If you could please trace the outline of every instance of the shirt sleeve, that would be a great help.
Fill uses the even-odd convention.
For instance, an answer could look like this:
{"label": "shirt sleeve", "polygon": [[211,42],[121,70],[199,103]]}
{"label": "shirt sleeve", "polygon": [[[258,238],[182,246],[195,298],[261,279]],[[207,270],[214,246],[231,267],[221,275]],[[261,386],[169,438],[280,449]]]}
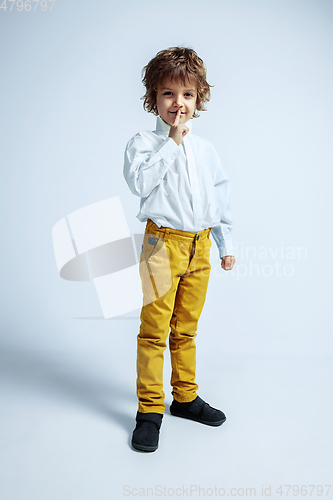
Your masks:
{"label": "shirt sleeve", "polygon": [[222,166],[218,156],[214,148],[212,146],[212,150],[214,165],[214,186],[216,202],[218,207],[220,220],[219,224],[212,228],[212,235],[219,250],[220,259],[228,255],[234,255],[234,249],[231,235],[231,231],[233,226],[231,214],[230,201],[230,184],[226,174]]}
{"label": "shirt sleeve", "polygon": [[180,148],[172,138],[168,137],[159,144],[154,140],[147,137],[142,133],[137,133],[126,145],[124,156],[124,164],[123,173],[126,181],[133,194],[143,198],[148,196],[152,191],[162,180],[171,165],[180,153]]}

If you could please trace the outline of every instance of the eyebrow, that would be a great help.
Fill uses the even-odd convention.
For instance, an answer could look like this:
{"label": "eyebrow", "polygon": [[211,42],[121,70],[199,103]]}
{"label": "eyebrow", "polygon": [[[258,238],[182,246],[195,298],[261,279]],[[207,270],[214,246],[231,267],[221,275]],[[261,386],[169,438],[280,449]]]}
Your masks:
{"label": "eyebrow", "polygon": [[[196,92],[196,89],[192,88],[187,88],[189,89],[185,89],[185,91],[189,91]],[[161,89],[162,91],[165,90],[172,90],[174,89],[167,87],[165,87]]]}

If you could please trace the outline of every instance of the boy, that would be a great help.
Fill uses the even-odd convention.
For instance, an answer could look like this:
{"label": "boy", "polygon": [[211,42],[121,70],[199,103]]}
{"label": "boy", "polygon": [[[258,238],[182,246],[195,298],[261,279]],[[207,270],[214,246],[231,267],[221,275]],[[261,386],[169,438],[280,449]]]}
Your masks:
{"label": "boy", "polygon": [[205,110],[204,103],[210,99],[210,86],[206,80],[206,70],[203,62],[191,48],[172,47],[161,51],[145,66],[143,81],[146,91],[144,98],[144,108],[158,117],[155,132],[144,131],[135,135],[126,146],[124,164],[124,176],[132,192],[141,198],[140,211],[137,217],[140,221],[147,221],[140,259],[140,274],[142,282],[143,296],[140,331],[137,340],[137,394],[139,403],[132,440],[133,449],[144,451],[155,451],[158,447],[159,433],[165,408],[163,386],[163,354],[168,336],[172,368],[171,380],[173,399],[170,409],[172,415],[190,419],[209,425],[220,426],[226,419],[225,413],[211,407],[197,395],[198,386],[195,382],[196,337],[197,325],[204,304],[211,266],[209,260],[211,241],[209,237],[211,232],[219,249],[222,269],[231,271],[235,261],[230,233],[232,225],[229,203],[229,182],[213,147],[209,142],[190,133],[190,118],[199,116],[197,111]]}

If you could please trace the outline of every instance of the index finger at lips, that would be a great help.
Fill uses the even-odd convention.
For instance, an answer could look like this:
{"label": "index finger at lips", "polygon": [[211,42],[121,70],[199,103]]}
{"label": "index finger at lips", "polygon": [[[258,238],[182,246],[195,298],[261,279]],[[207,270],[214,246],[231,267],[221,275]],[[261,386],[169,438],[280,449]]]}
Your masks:
{"label": "index finger at lips", "polygon": [[179,124],[180,114],[181,114],[181,110],[178,110],[176,114],[175,119],[173,124],[174,126]]}

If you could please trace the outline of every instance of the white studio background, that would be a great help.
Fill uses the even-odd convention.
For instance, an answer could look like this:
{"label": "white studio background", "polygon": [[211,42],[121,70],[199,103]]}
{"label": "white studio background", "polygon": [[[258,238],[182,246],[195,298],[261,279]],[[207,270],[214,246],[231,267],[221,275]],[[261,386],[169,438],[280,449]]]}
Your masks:
{"label": "white studio background", "polygon": [[[0,459],[5,473],[0,482],[0,496],[5,500],[69,498],[92,499],[124,498],[123,485],[146,487],[166,483],[170,488],[200,480],[202,485],[258,486],[270,484],[329,484],[328,466],[332,457],[331,405],[325,396],[332,389],[332,277],[331,255],[332,173],[333,3],[329,0],[234,0],[177,2],[56,0],[47,10],[18,11],[16,3],[0,9],[1,93],[1,346],[3,391],[0,414]],[[206,440],[192,426],[177,467],[174,462],[179,438],[165,417],[165,442],[156,453],[145,457],[130,450],[128,442],[136,411],[135,384],[135,353],[140,311],[105,321],[92,283],[62,281],[57,272],[51,238],[52,226],[71,211],[119,195],[131,233],[142,233],[145,226],[136,219],[140,200],[132,195],[122,175],[124,147],[137,130],[154,129],[156,119],[142,110],[141,68],[160,50],[175,45],[192,46],[208,66],[208,82],[214,85],[207,111],[193,121],[193,132],[212,141],[230,178],[236,264],[232,273],[220,270],[217,249],[212,241],[212,275],[197,337],[199,384],[212,405],[226,404],[228,420],[211,455]],[[295,431],[315,406],[318,426],[306,437]],[[273,430],[266,408],[282,411]],[[254,408],[241,404],[255,404],[257,419],[247,413]],[[244,419],[240,430],[235,423],[240,414]],[[166,385],[168,381],[168,358],[166,353]],[[319,412],[325,413],[326,421],[319,420]]]}

